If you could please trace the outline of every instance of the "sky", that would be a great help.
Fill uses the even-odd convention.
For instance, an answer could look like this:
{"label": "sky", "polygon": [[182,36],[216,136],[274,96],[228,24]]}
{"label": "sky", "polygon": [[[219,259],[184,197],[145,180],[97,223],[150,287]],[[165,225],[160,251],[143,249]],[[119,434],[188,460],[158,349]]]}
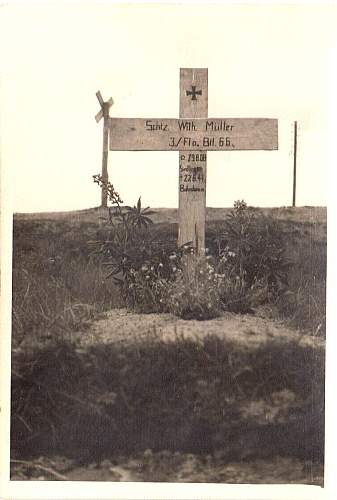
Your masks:
{"label": "sky", "polygon": [[[242,199],[253,206],[290,206],[292,201],[293,149],[293,124],[298,121],[297,177],[297,205],[327,205],[329,141],[332,49],[336,44],[336,5],[300,4],[287,5],[155,4],[64,3],[26,4],[5,4],[0,7],[1,76],[0,85],[1,110],[1,174],[7,202],[14,212],[61,211],[93,207],[100,205],[100,192],[91,177],[101,171],[102,139],[102,120],[98,125],[93,117],[100,109],[95,93],[100,90],[104,99],[113,98],[110,117],[179,118],[179,68],[184,67],[208,68],[208,116],[222,118],[277,118],[279,122],[279,151],[252,151],[208,152],[207,157],[207,206],[232,206],[235,200]],[[155,207],[178,207],[178,152],[113,152],[109,154],[109,178],[126,204],[134,204],[140,195],[144,205]]]}

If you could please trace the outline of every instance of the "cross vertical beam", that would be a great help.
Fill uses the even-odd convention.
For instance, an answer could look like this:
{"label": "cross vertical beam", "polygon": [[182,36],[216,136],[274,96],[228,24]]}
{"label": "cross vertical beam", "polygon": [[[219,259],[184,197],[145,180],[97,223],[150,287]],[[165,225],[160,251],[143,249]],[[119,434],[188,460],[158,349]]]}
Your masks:
{"label": "cross vertical beam", "polygon": [[293,176],[293,193],[292,206],[295,207],[296,205],[296,179],[297,173],[296,171],[297,165],[297,122],[296,120],[294,123],[294,157]]}
{"label": "cross vertical beam", "polygon": [[[198,254],[204,253],[205,244],[206,193],[206,179],[207,155],[206,151],[197,151],[179,151],[179,222],[178,245],[180,246],[191,241]],[[180,68],[180,119],[208,118],[208,70],[205,68]]]}
{"label": "cross vertical beam", "polygon": [[102,176],[103,184],[101,194],[101,207],[107,207],[107,191],[105,186],[108,182],[108,160],[109,142],[108,144],[109,136],[109,110],[113,103],[112,97],[109,101],[105,102],[104,101],[99,90],[96,95],[102,109],[95,115],[96,122],[99,122],[103,117],[103,141],[102,164]]}

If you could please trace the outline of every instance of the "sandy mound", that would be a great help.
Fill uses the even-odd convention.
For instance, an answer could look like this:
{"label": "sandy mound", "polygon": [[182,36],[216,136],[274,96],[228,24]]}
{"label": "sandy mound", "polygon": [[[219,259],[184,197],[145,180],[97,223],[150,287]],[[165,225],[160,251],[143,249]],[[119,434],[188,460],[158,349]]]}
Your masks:
{"label": "sandy mound", "polygon": [[166,341],[174,340],[178,336],[198,338],[202,339],[208,335],[215,335],[221,338],[239,343],[249,348],[254,348],[272,339],[289,340],[296,340],[304,344],[317,345],[324,345],[324,339],[304,335],[300,331],[288,328],[284,324],[257,315],[225,313],[220,317],[210,320],[203,321],[191,320],[182,320],[170,314],[138,314],[130,312],[125,309],[114,309],[104,314],[103,318],[97,320],[91,324],[87,331],[81,334],[81,339],[84,344],[99,342],[107,343],[132,341],[136,339],[140,340],[152,337]]}

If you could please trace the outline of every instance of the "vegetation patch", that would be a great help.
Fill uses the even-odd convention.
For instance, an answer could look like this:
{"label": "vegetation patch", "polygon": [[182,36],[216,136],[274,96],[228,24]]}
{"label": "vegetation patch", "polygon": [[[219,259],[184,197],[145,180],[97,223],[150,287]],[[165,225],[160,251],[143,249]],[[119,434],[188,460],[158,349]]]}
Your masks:
{"label": "vegetation patch", "polygon": [[[168,450],[199,453],[208,453],[218,449],[231,458],[246,457],[261,453],[302,456],[315,460],[323,458],[322,441],[324,398],[321,391],[324,381],[324,353],[322,348],[315,348],[292,342],[271,341],[251,351],[212,336],[200,340],[178,337],[174,341],[162,342],[149,334],[149,339],[129,344],[94,345],[84,348],[69,342],[55,342],[13,353],[12,402],[12,444],[13,456],[28,456],[44,453],[65,454],[85,461],[146,450]],[[242,411],[255,401],[269,401],[283,390],[295,395],[294,403],[280,409],[271,420],[262,422],[252,412]]]}

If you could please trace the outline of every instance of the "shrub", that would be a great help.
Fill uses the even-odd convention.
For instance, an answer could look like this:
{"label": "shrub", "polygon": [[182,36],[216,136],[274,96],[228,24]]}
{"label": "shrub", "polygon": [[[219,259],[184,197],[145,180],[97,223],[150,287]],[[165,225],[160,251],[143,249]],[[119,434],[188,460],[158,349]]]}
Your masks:
{"label": "shrub", "polygon": [[139,312],[146,313],[163,311],[167,309],[165,302],[167,284],[174,280],[176,271],[181,265],[181,256],[189,250],[189,244],[177,250],[175,242],[165,241],[155,232],[150,230],[152,223],[151,217],[155,212],[148,208],[142,209],[140,197],[135,207],[121,206],[122,201],[110,183],[104,183],[101,176],[94,176],[94,180],[101,186],[105,186],[111,202],[113,206],[109,208],[109,217],[108,221],[110,230],[106,239],[102,241],[95,241],[96,254],[100,255],[111,276],[119,286],[125,305]]}
{"label": "shrub", "polygon": [[178,271],[175,280],[168,286],[167,293],[167,307],[170,312],[184,319],[193,319],[204,320],[213,318],[217,316],[221,313],[221,304],[219,290],[219,282],[218,277],[215,273],[213,265],[204,256],[196,256],[192,254],[184,256],[181,261],[182,267]]}
{"label": "shrub", "polygon": [[130,269],[125,277],[125,280],[123,284],[123,289],[126,305],[138,312],[145,313],[156,312],[160,312],[164,310],[164,297],[166,292],[167,280],[162,272],[163,264],[159,263],[158,265],[144,265],[139,269]]}
{"label": "shrub", "polygon": [[[135,207],[122,207],[120,197],[109,182],[106,187],[112,205],[109,210],[109,222],[111,230],[105,241],[95,242],[97,251],[104,259],[104,263],[110,270],[110,274],[120,286],[122,298],[127,306],[139,312],[161,312],[167,310],[186,319],[209,319],[219,315],[222,308],[234,312],[250,312],[253,307],[278,295],[286,289],[289,265],[284,256],[285,249],[281,229],[265,217],[257,215],[255,210],[248,207],[244,201],[236,201],[222,229],[212,243],[213,255],[207,263],[205,259],[191,256],[181,260],[186,250],[175,248],[172,243],[166,244],[148,229],[152,223],[150,216],[154,213],[147,208],[142,210],[140,197]],[[104,184],[100,176],[95,176],[95,181],[100,185]],[[176,261],[173,266],[170,258],[175,257]]]}
{"label": "shrub", "polygon": [[245,312],[253,306],[271,299],[286,290],[288,285],[288,274],[290,263],[285,256],[286,249],[282,229],[275,222],[260,214],[242,200],[234,202],[234,208],[227,217],[222,228],[210,241],[210,245],[217,258],[217,273],[224,278],[222,290],[222,301],[226,308],[238,312]]}
{"label": "shrub", "polygon": [[224,246],[220,256],[229,267],[234,270],[241,280],[245,282],[247,287],[251,287],[255,283],[261,280],[265,281],[271,289],[279,290],[288,285],[287,276],[290,264],[285,257],[285,245],[283,233],[281,228],[276,222],[260,214],[259,215],[243,201],[237,201],[234,205],[234,209],[229,215],[224,227],[222,235]]}

